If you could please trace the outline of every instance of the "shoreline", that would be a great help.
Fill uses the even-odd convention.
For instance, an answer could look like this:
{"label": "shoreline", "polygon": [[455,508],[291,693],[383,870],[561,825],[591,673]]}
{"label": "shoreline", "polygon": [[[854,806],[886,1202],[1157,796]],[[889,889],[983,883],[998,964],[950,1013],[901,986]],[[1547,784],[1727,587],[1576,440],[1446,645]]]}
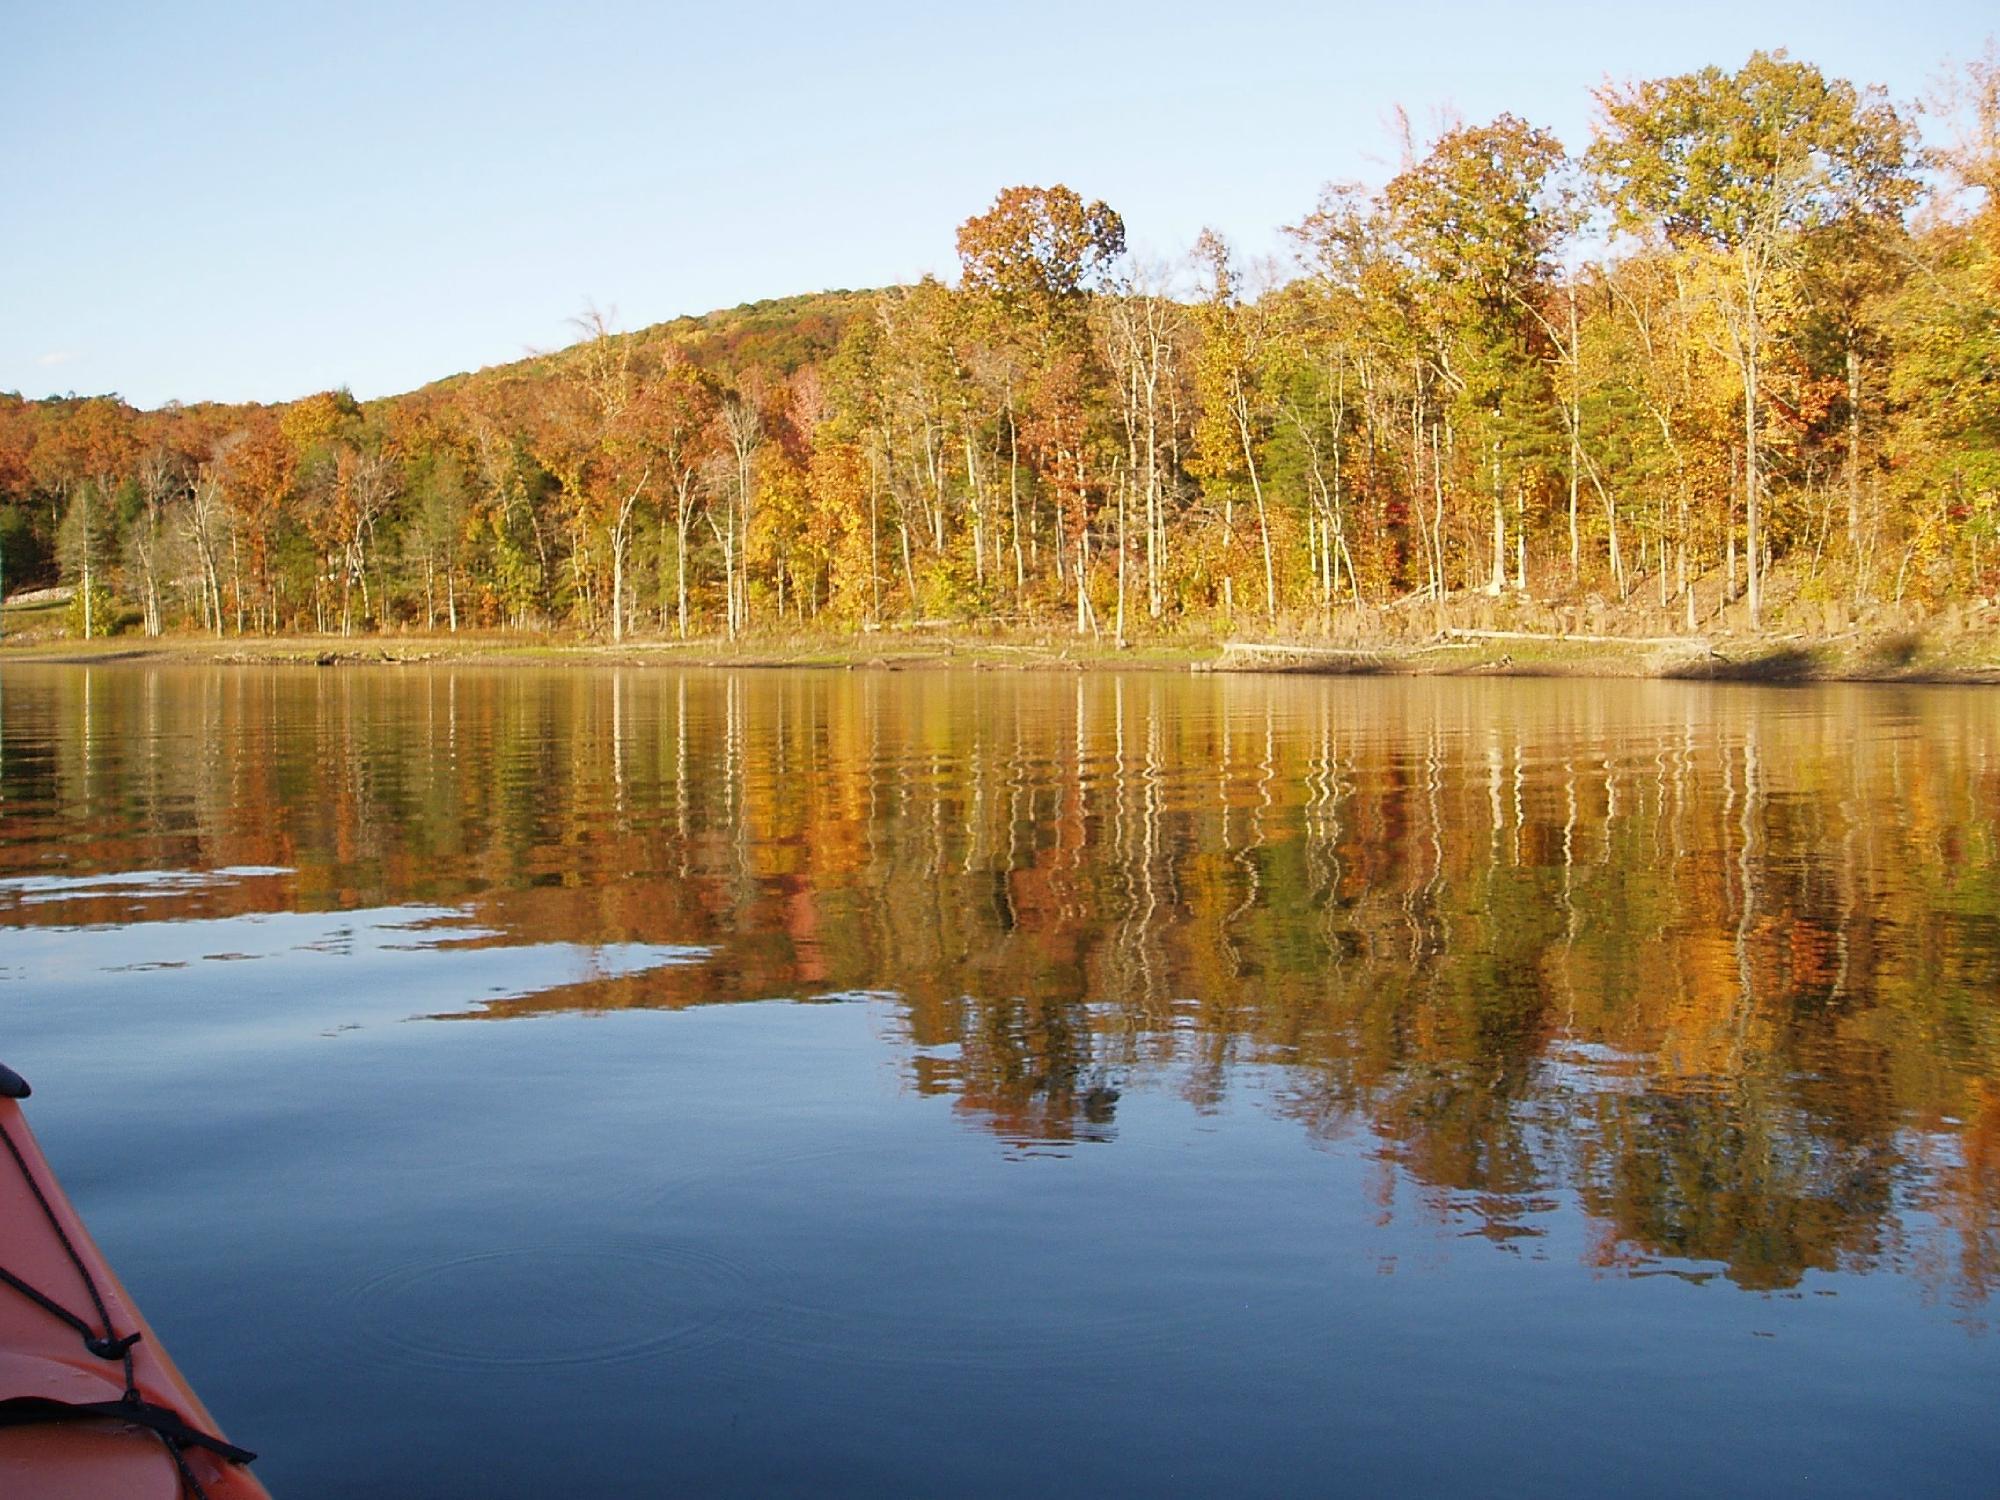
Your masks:
{"label": "shoreline", "polygon": [[571,664],[740,670],[763,669],[1045,671],[1147,671],[1337,676],[1574,678],[1785,683],[1838,682],[2000,686],[2000,634],[1896,632],[1816,638],[1795,635],[1659,637],[1567,636],[1517,631],[1448,629],[1429,639],[1332,645],[1317,641],[1168,638],[1136,642],[1121,650],[1109,641],[1041,636],[765,636],[730,642],[717,638],[610,643],[486,633],[339,637],[113,637],[96,640],[0,641],[0,665],[468,666],[549,667]]}

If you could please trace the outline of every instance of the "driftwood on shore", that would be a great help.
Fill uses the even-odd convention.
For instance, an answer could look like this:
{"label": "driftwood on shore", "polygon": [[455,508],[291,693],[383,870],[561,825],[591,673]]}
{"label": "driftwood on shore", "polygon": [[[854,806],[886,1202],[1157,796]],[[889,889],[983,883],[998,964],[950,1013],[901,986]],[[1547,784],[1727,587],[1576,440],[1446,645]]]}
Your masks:
{"label": "driftwood on shore", "polygon": [[1237,642],[1223,642],[1220,657],[1211,662],[1195,662],[1191,669],[1197,671],[1266,670],[1321,670],[1364,673],[1379,668],[1387,659],[1380,650],[1341,648],[1281,643]]}
{"label": "driftwood on shore", "polygon": [[1493,629],[1447,628],[1440,635],[1451,640],[1479,640],[1514,641],[1553,644],[1578,644],[1684,648],[1696,651],[1708,651],[1712,648],[1707,637],[1694,635],[1648,636],[1537,632]]}
{"label": "driftwood on shore", "polygon": [[1222,643],[1222,652],[1251,658],[1264,657],[1276,659],[1345,659],[1380,656],[1383,651],[1372,648],[1343,648],[1279,642],[1242,642],[1233,641]]}
{"label": "driftwood on shore", "polygon": [[70,585],[60,585],[26,590],[5,597],[4,606],[8,609],[27,609],[56,604],[66,604],[73,599],[76,590]]}
{"label": "driftwood on shore", "polygon": [[1368,647],[1342,647],[1286,642],[1231,641],[1223,643],[1220,657],[1208,666],[1210,670],[1268,670],[1364,672],[1390,669],[1393,663],[1438,651],[1473,650],[1486,643],[1517,643],[1554,646],[1573,645],[1682,650],[1700,656],[1714,656],[1714,649],[1706,636],[1645,637],[1592,634],[1550,633],[1495,629],[1446,628],[1422,643]]}

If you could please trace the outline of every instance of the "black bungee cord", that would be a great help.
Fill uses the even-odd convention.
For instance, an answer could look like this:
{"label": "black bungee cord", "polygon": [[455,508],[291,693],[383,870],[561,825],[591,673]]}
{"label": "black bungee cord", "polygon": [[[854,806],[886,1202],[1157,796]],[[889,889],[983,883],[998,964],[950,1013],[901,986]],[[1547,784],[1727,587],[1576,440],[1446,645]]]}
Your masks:
{"label": "black bungee cord", "polygon": [[[117,1401],[67,1403],[44,1397],[0,1398],[0,1427],[112,1418],[151,1431],[163,1441],[174,1463],[184,1491],[196,1500],[209,1500],[205,1490],[186,1462],[184,1449],[199,1446],[234,1464],[249,1464],[256,1454],[189,1425],[177,1410],[144,1400],[137,1387],[132,1348],[143,1336],[138,1330],[119,1336],[99,1288],[10,1132],[0,1123],[0,1140],[85,1288],[103,1330],[101,1334],[87,1320],[2,1266],[0,1281],[75,1331],[93,1357],[121,1363],[124,1391]],[[19,1100],[30,1096],[31,1088],[19,1074],[0,1064],[0,1098]]]}

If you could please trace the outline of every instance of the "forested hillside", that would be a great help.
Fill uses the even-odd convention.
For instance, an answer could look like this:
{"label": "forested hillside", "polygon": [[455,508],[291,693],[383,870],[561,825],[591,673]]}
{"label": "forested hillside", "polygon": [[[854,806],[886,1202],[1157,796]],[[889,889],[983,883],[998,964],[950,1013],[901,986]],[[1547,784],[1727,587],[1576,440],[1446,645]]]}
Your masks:
{"label": "forested hillside", "polygon": [[114,397],[0,401],[0,539],[8,589],[66,582],[75,633],[554,629],[607,639],[939,621],[1052,625],[1118,639],[1169,628],[1307,631],[1395,609],[1426,618],[1456,599],[1649,611],[1661,626],[1699,631],[1723,611],[1752,628],[1801,603],[1837,613],[1988,598],[2000,590],[2000,67],[1972,65],[1917,135],[1918,111],[1783,55],[1603,91],[1597,136],[1578,151],[1514,116],[1444,129],[1379,186],[1333,185],[1289,227],[1278,259],[1254,263],[1212,234],[1172,266],[1132,256],[1116,209],[1062,187],[1009,189],[958,229],[958,281],[790,298],[623,334],[589,313],[573,347],[373,402],[332,391],[284,405],[131,409]]}

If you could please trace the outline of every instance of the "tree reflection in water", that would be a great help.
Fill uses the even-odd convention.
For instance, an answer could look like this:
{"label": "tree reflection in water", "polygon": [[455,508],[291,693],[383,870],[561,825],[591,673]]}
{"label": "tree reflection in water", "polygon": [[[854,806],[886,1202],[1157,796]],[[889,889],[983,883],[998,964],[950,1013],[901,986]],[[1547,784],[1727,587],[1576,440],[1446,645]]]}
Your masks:
{"label": "tree reflection in water", "polygon": [[[1212,1108],[1254,1073],[1302,1129],[1380,1153],[1384,1213],[1418,1210],[1515,1249],[1561,1204],[1589,1216],[1593,1259],[1607,1270],[1726,1276],[1749,1288],[1786,1288],[1811,1269],[1895,1269],[1974,1309],[2000,1274],[2000,701],[1979,693],[1898,689],[1769,690],[1662,684],[1266,679],[1098,674],[14,668],[5,675],[0,788],[0,911],[9,925],[179,921],[249,912],[427,905],[463,912],[471,947],[546,943],[704,947],[709,962],[638,968],[455,1011],[463,1017],[888,992],[908,1083],[1018,1144],[1114,1141],[1122,1092],[1172,1086]],[[48,888],[52,869],[67,877],[160,870],[175,879]],[[256,879],[186,878],[246,868]]]}

